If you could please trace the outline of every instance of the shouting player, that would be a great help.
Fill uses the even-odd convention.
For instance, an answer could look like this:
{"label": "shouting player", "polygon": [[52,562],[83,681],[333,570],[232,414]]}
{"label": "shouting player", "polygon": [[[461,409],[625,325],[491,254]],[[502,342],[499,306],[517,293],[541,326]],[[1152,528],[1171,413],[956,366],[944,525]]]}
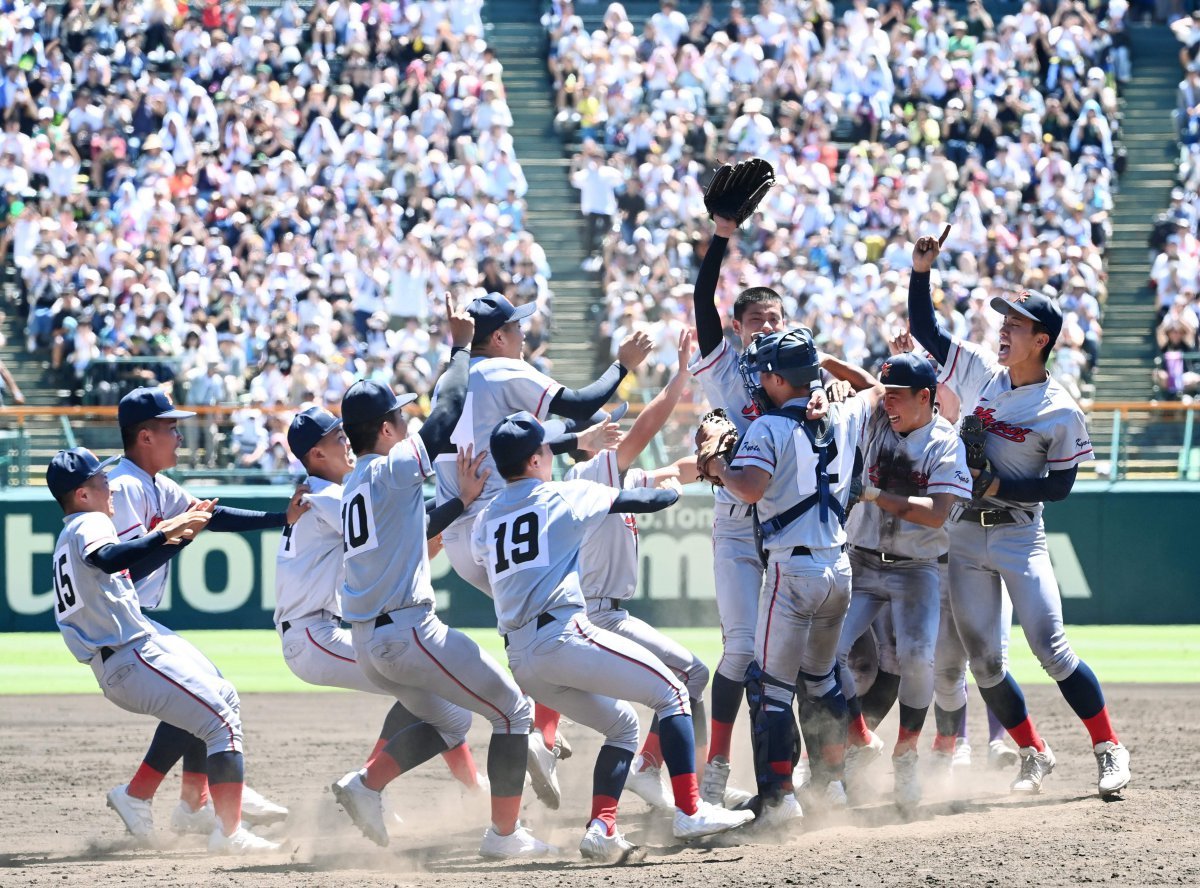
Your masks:
{"label": "shouting player", "polygon": [[[122,397],[117,410],[124,455],[109,474],[114,506],[114,519],[121,541],[131,541],[152,531],[159,523],[194,508],[199,502],[161,472],[177,465],[177,451],[182,442],[177,422],[196,414],[176,409],[164,390],[157,388],[139,388]],[[108,795],[108,805],[117,812],[134,835],[145,835],[153,830],[151,800],[168,771],[182,758],[183,774],[180,803],[172,813],[171,826],[178,832],[210,833],[214,822],[214,810],[208,799],[205,744],[175,724],[160,723],[142,763],[129,784],[114,788]],[[219,506],[212,501],[212,518],[206,529],[219,532],[243,532],[284,527],[296,521],[309,508],[298,489],[285,512],[272,513]],[[160,605],[169,583],[169,562],[183,546],[163,547],[130,570],[141,607],[152,610]],[[250,824],[265,824],[286,818],[288,809],[272,803],[247,787],[243,795],[243,816]],[[222,678],[218,669],[188,641],[152,619],[161,644],[180,656],[189,657],[217,679]]]}
{"label": "shouting player", "polygon": [[1006,587],[1018,620],[1035,655],[1088,730],[1098,766],[1098,790],[1102,797],[1120,792],[1130,781],[1129,755],[1113,729],[1098,679],[1070,647],[1063,626],[1061,598],[1047,548],[1042,514],[1044,502],[1062,500],[1071,492],[1078,465],[1094,456],[1084,414],[1046,369],[1046,362],[1063,325],[1059,305],[1041,293],[1023,291],[1011,301],[994,297],[990,306],[1003,315],[998,353],[952,336],[937,321],[931,296],[930,273],[942,245],[935,237],[921,237],[914,247],[908,304],[912,334],[944,368],[942,380],[958,395],[964,416],[978,416],[987,434],[984,448],[988,469],[972,469],[976,499],[952,512],[950,528],[950,599],[954,618],[980,692],[1020,748],[1020,772],[1012,785],[1015,792],[1037,793],[1055,764],[1055,756],[1034,727],[1018,684],[1007,670],[1001,650],[1001,581]]}
{"label": "shouting player", "polygon": [[[217,813],[207,847],[213,852],[240,854],[275,850],[280,846],[252,834],[241,825],[241,799],[244,772],[239,700],[233,685],[164,642],[155,624],[144,616],[129,571],[164,548],[177,546],[199,532],[212,518],[211,504],[200,503],[158,523],[157,528],[127,542],[120,542],[112,518],[115,506],[103,465],[88,449],[78,448],[56,454],[46,472],[47,485],[67,517],[52,558],[56,621],[72,654],[81,662],[89,663],[104,695],[122,709],[167,721],[199,739],[206,752],[205,770]],[[133,833],[144,839],[149,833]]]}
{"label": "shouting player", "polygon": [[636,850],[616,829],[617,806],[638,742],[638,721],[629,699],[654,709],[659,719],[662,753],[671,778],[675,801],[674,836],[692,838],[723,832],[753,819],[751,811],[727,811],[699,800],[695,769],[695,749],[688,690],[657,657],[640,645],[590,623],[579,580],[579,552],[584,540],[612,514],[659,511],[678,501],[677,489],[620,490],[582,480],[551,482],[552,456],[543,425],[531,414],[521,411],[499,422],[490,436],[490,452],[507,485],[478,516],[471,540],[478,563],[487,571],[512,673],[529,694],[606,736],[594,768],[592,809],[580,850],[585,859],[625,860]]}

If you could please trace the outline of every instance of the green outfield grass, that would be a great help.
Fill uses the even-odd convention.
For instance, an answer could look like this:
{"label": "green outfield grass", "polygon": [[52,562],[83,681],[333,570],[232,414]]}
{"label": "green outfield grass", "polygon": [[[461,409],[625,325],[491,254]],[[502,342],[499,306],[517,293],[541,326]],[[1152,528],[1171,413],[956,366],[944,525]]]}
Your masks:
{"label": "green outfield grass", "polygon": [[[1075,626],[1068,629],[1073,645],[1104,682],[1200,682],[1200,626]],[[98,692],[89,667],[73,661],[58,633],[11,633],[0,636],[0,694],[58,694]],[[263,630],[196,631],[182,633],[214,661],[242,693],[314,691],[287,671],[275,632]],[[698,654],[709,666],[715,665],[720,655],[720,635],[713,629],[671,629],[667,633]],[[1013,631],[1012,672],[1024,685],[1050,682],[1031,655],[1018,629]],[[494,631],[478,629],[467,632],[484,648],[503,662],[503,645]]]}

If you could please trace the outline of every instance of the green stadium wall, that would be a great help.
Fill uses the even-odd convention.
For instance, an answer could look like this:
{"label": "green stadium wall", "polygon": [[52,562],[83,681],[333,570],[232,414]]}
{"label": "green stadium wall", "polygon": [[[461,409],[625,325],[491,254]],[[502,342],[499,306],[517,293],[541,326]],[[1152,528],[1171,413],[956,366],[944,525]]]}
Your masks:
{"label": "green stadium wall", "polygon": [[[1200,624],[1200,529],[1200,483],[1117,482],[1081,482],[1066,502],[1051,505],[1046,512],[1049,545],[1062,592],[1067,623]],[[274,569],[278,530],[245,535],[204,533],[173,561],[170,590],[155,617],[176,629],[271,628],[275,600]],[[631,610],[663,626],[717,625],[709,528],[712,514],[711,494],[697,488],[689,491],[678,505],[660,514],[639,517],[641,585]],[[50,559],[62,522],[61,512],[45,490],[28,488],[0,493],[0,537],[4,558],[0,632],[54,630]],[[495,625],[491,601],[457,577],[442,554],[432,565],[439,610],[447,622],[464,627]],[[254,508],[285,508],[284,490],[273,487],[194,488],[196,495],[219,496],[224,505]]]}

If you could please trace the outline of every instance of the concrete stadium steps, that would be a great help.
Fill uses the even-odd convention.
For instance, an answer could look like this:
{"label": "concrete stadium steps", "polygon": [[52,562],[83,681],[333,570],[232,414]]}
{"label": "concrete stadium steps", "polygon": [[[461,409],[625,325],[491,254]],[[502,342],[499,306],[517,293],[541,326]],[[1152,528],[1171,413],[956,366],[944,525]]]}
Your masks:
{"label": "concrete stadium steps", "polygon": [[[1096,401],[1144,401],[1152,396],[1151,370],[1157,351],[1154,341],[1155,297],[1147,285],[1152,258],[1147,243],[1154,217],[1169,206],[1169,193],[1176,183],[1178,149],[1171,115],[1180,78],[1177,41],[1164,25],[1132,27],[1134,81],[1122,91],[1122,123],[1119,137],[1127,152],[1127,165],[1115,201],[1112,238],[1108,251],[1108,300],[1104,309],[1104,338],[1094,378]],[[1120,454],[1125,472],[1131,476],[1174,475],[1178,464],[1179,431],[1170,420],[1151,414],[1137,414],[1122,424]],[[1099,462],[1111,461],[1112,413],[1095,412],[1090,421],[1093,442]]]}
{"label": "concrete stadium steps", "polygon": [[600,297],[597,275],[580,270],[586,255],[583,249],[583,226],[578,193],[568,182],[569,159],[560,136],[554,130],[554,99],[545,61],[545,31],[539,19],[544,5],[536,0],[491,0],[483,11],[488,24],[487,40],[503,66],[507,97],[514,119],[512,131],[515,152],[528,181],[526,226],[547,253],[552,271],[551,286],[554,292],[554,318],[549,356],[554,365],[554,377],[570,387],[582,386],[593,379],[594,325],[590,319],[592,307]]}

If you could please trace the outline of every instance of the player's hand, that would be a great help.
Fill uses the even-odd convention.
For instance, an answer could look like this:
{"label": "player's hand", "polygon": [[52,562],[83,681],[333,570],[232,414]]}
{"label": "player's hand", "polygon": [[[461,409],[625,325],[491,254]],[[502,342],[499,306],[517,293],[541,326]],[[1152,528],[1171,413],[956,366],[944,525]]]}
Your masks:
{"label": "player's hand", "polygon": [[811,420],[818,420],[823,418],[829,413],[830,399],[824,388],[815,388],[812,389],[806,413],[807,418]]}
{"label": "player's hand", "polygon": [[947,225],[938,239],[930,236],[926,236],[919,238],[914,246],[912,258],[912,271],[917,272],[930,272],[952,227]]}
{"label": "player's hand", "polygon": [[458,486],[458,497],[465,506],[469,506],[480,496],[491,473],[491,468],[483,468],[483,463],[487,455],[487,451],[483,450],[475,457],[472,444],[464,448],[459,448],[456,463]]}
{"label": "player's hand", "polygon": [[471,345],[474,335],[475,324],[474,319],[464,307],[459,307],[456,298],[449,291],[444,296],[446,314],[451,335],[453,348],[467,348]]}
{"label": "player's hand", "polygon": [[577,437],[577,444],[579,449],[592,453],[615,448],[620,445],[621,433],[620,424],[604,420],[579,433]]}
{"label": "player's hand", "polygon": [[286,513],[286,523],[293,526],[305,513],[311,509],[311,502],[306,499],[306,495],[311,492],[311,488],[306,484],[301,484],[296,489],[289,503]]}
{"label": "player's hand", "polygon": [[627,370],[632,371],[643,362],[653,350],[653,343],[647,334],[639,331],[632,334],[624,340],[618,350],[617,357],[619,364]]}
{"label": "player's hand", "polygon": [[735,220],[722,216],[713,216],[715,225],[715,232],[717,236],[727,239],[731,238],[736,232],[737,228],[737,224]]}
{"label": "player's hand", "polygon": [[902,330],[898,330],[893,337],[888,340],[889,354],[894,355],[909,353],[914,350],[914,341],[907,328]]}
{"label": "player's hand", "polygon": [[688,366],[691,359],[695,341],[695,331],[690,327],[686,327],[681,333],[679,338],[677,356],[678,354],[678,368],[677,375],[683,377],[687,377],[691,375]]}
{"label": "player's hand", "polygon": [[427,546],[428,558],[432,561],[443,549],[444,547],[441,533],[427,541]]}
{"label": "player's hand", "polygon": [[661,489],[672,490],[678,495],[682,495],[682,486],[678,478],[673,476],[669,476],[660,479],[656,486]]}
{"label": "player's hand", "polygon": [[185,512],[161,522],[156,529],[164,534],[166,545],[177,545],[186,540],[190,540],[206,526],[212,517],[212,512],[196,508],[192,508]]}
{"label": "player's hand", "polygon": [[850,383],[844,380],[833,380],[825,385],[825,392],[830,403],[843,403],[854,396],[855,392]]}

